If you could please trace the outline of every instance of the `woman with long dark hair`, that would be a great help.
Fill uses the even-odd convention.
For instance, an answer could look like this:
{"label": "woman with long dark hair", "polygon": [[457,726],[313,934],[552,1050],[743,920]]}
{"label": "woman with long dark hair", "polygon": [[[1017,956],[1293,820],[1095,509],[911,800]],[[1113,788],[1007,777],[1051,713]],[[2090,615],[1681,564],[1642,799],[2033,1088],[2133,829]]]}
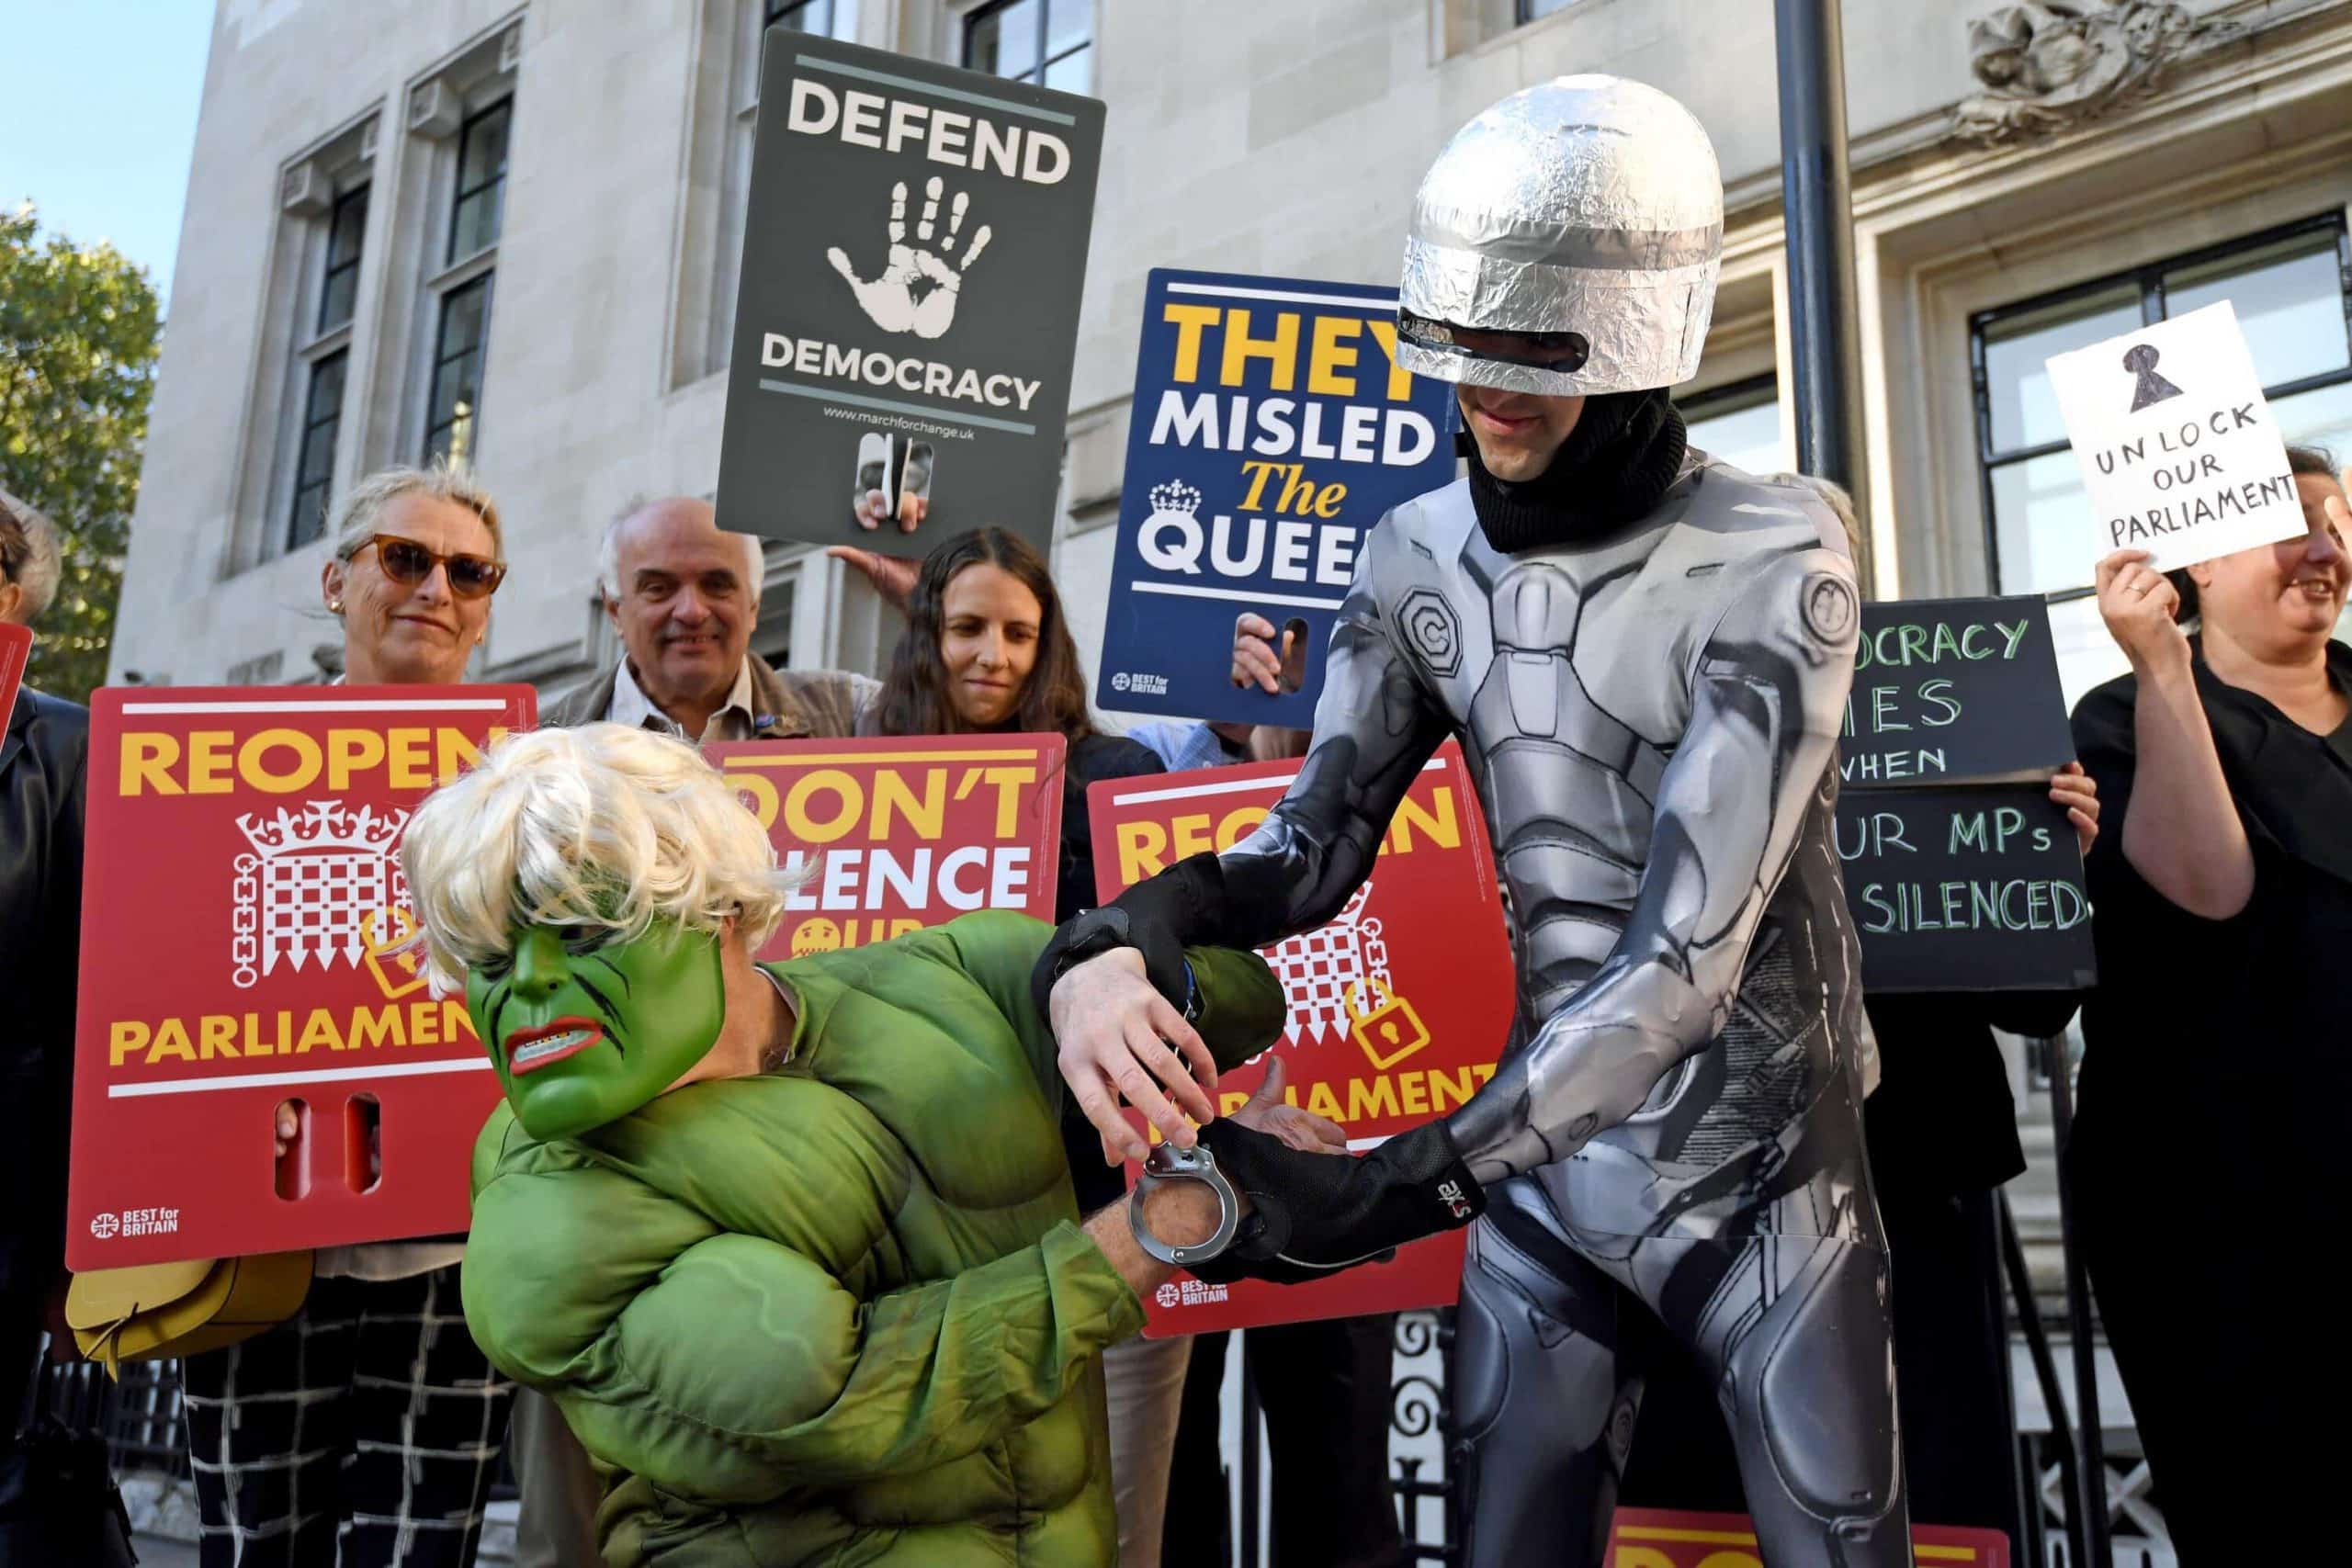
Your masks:
{"label": "woman with long dark hair", "polygon": [[[1001,528],[988,527],[948,540],[924,558],[906,604],[907,627],[861,730],[876,735],[936,735],[997,732],[1060,734],[1069,745],[1063,780],[1062,839],[1055,919],[1066,920],[1097,903],[1087,792],[1094,781],[1164,772],[1160,760],[1139,743],[1098,730],[1088,703],[1085,674],[1048,567],[1031,545]],[[1153,1568],[1159,1560],[1170,1454],[1192,1341],[1136,1338],[1114,1347],[1104,1355],[1122,1568]],[[1062,1131],[1080,1213],[1091,1213],[1122,1196],[1124,1178],[1107,1160],[1101,1139],[1072,1101],[1065,1103]]]}

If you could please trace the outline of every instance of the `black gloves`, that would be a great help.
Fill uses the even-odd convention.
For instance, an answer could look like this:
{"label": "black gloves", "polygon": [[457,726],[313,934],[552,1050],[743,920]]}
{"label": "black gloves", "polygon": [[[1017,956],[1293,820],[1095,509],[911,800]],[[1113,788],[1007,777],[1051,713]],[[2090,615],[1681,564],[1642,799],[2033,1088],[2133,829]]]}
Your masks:
{"label": "black gloves", "polygon": [[1295,1151],[1277,1138],[1220,1117],[1201,1132],[1227,1180],[1248,1198],[1251,1208],[1227,1251],[1191,1270],[1212,1283],[1253,1277],[1281,1283],[1303,1282],[1388,1254],[1400,1245],[1466,1224],[1484,1211],[1487,1198],[1464,1164],[1444,1122],[1433,1122],[1387,1141],[1362,1158]]}

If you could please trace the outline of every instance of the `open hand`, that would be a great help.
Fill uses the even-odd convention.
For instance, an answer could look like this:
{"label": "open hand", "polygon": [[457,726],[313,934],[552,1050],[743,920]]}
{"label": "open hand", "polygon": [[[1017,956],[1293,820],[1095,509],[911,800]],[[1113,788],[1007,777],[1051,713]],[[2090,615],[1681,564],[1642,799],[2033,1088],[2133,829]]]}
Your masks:
{"label": "open hand", "polygon": [[825,550],[828,556],[843,561],[865,577],[878,596],[896,609],[905,611],[920,573],[921,561],[844,546],[833,546]]}
{"label": "open hand", "polygon": [[903,180],[893,185],[887,264],[874,280],[861,279],[843,250],[830,247],[827,260],[849,286],[866,317],[885,332],[908,333],[924,339],[938,339],[952,326],[963,274],[983,254],[993,234],[985,223],[973,233],[958,265],[949,265],[968,209],[968,195],[960,191],[953,197],[946,231],[932,249],[944,182],[935,175],[927,182],[925,201],[916,230],[917,245],[907,244],[907,186]]}
{"label": "open hand", "polygon": [[1340,1124],[1305,1108],[1286,1103],[1283,1099],[1286,1072],[1283,1059],[1278,1055],[1268,1058],[1266,1073],[1261,1086],[1229,1119],[1233,1122],[1281,1139],[1288,1147],[1301,1152],[1345,1156],[1349,1151],[1346,1132]]}
{"label": "open hand", "polygon": [[1216,1062],[1197,1032],[1147,979],[1143,957],[1137,950],[1120,947],[1073,966],[1055,983],[1050,998],[1050,1027],[1058,1044],[1057,1064],[1080,1109],[1101,1135],[1106,1165],[1145,1158],[1149,1146],[1118,1110],[1121,1094],[1163,1138],[1187,1148],[1197,1142],[1196,1125],[1215,1119]]}

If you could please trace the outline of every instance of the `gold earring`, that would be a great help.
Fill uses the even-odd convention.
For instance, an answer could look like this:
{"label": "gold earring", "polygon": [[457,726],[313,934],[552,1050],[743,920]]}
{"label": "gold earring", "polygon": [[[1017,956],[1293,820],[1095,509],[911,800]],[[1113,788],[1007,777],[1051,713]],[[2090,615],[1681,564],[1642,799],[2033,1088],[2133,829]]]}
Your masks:
{"label": "gold earring", "polygon": [[340,600],[331,600],[329,604],[330,613],[337,615],[342,615],[344,606]]}

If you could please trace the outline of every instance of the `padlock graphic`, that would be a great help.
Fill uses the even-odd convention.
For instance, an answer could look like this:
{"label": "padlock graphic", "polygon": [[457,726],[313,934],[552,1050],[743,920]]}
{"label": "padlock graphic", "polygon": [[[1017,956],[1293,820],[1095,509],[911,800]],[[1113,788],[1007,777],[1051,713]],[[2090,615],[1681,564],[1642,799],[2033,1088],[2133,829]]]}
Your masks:
{"label": "padlock graphic", "polygon": [[[1431,1036],[1409,1001],[1395,993],[1385,982],[1366,978],[1350,986],[1343,998],[1352,1037],[1376,1069],[1384,1071],[1429,1044]],[[1362,1003],[1367,994],[1377,998],[1368,1010]]]}
{"label": "padlock graphic", "polygon": [[397,905],[367,912],[358,921],[365,964],[387,1000],[398,1000],[427,986],[429,977],[424,970],[424,955],[413,919],[406,908]]}

